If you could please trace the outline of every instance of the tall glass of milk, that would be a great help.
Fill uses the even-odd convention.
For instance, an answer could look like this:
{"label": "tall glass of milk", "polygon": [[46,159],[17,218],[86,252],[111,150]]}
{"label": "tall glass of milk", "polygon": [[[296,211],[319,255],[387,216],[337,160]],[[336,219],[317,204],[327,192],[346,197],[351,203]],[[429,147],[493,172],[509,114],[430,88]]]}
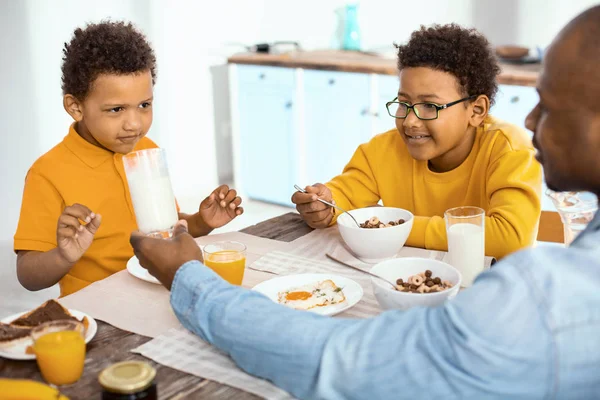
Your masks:
{"label": "tall glass of milk", "polygon": [[462,286],[467,287],[471,286],[474,280],[479,273],[483,271],[484,267],[485,237],[485,211],[477,207],[466,206],[449,209],[445,213],[445,218],[448,242],[448,253],[449,263],[459,270],[462,275]]}
{"label": "tall glass of milk", "polygon": [[178,214],[167,165],[165,149],[155,148],[133,152],[123,156],[123,161],[131,198],[139,230],[148,235],[166,238],[171,237],[174,226],[178,220]]}

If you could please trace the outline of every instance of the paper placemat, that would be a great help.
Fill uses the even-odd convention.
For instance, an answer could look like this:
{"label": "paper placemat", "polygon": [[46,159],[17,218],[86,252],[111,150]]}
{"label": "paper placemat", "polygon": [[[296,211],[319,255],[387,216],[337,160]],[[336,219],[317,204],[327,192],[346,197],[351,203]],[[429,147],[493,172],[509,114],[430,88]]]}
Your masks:
{"label": "paper placemat", "polygon": [[142,355],[158,363],[190,374],[234,387],[267,399],[280,400],[294,399],[291,395],[267,381],[250,375],[238,368],[230,357],[218,350],[184,328],[170,330],[162,335],[130,351]]}

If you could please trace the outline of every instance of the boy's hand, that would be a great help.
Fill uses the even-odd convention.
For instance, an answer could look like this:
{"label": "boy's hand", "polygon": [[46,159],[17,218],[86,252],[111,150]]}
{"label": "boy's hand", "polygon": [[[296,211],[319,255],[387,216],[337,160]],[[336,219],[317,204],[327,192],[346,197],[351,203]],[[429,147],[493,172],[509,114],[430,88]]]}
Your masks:
{"label": "boy's hand", "polygon": [[334,216],[333,208],[317,200],[319,198],[326,201],[331,202],[333,201],[332,194],[329,188],[322,184],[318,183],[312,186],[308,186],[304,189],[309,193],[295,192],[291,199],[294,204],[296,204],[296,209],[304,220],[310,227],[318,229],[328,227]]}
{"label": "boy's hand", "polygon": [[214,229],[224,226],[236,217],[242,214],[244,210],[240,206],[242,201],[235,190],[230,188],[226,185],[222,185],[213,191],[200,205],[199,212],[200,216],[206,225],[211,228]]}
{"label": "boy's hand", "polygon": [[166,288],[170,290],[176,273],[179,268],[188,261],[197,260],[203,263],[202,251],[187,231],[188,228],[186,220],[181,220],[175,225],[172,238],[168,240],[148,237],[138,232],[133,232],[130,238],[130,242],[139,261],[141,266],[147,269],[151,275],[157,278]]}
{"label": "boy's hand", "polygon": [[80,204],[74,204],[65,208],[58,221],[57,230],[57,242],[59,254],[68,262],[73,264],[79,260],[92,243],[95,234],[101,223],[101,216],[92,212],[88,207]]}

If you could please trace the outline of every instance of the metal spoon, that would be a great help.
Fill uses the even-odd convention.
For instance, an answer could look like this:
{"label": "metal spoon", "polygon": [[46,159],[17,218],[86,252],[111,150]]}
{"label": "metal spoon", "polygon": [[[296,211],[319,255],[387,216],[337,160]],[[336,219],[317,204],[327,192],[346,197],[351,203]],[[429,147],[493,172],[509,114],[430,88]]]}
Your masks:
{"label": "metal spoon", "polygon": [[[338,206],[332,203],[331,203],[319,198],[316,199],[322,203],[337,209],[342,212],[348,214],[359,228],[361,228],[360,224],[357,221],[350,213]],[[294,185],[294,188],[298,191],[302,193],[308,194],[308,192],[297,185]]]}
{"label": "metal spoon", "polygon": [[329,254],[326,254],[326,257],[340,264],[353,269],[369,275],[384,281],[392,286],[394,290],[398,290],[396,288],[396,284],[389,281],[381,276],[351,265],[344,262],[334,257]]}

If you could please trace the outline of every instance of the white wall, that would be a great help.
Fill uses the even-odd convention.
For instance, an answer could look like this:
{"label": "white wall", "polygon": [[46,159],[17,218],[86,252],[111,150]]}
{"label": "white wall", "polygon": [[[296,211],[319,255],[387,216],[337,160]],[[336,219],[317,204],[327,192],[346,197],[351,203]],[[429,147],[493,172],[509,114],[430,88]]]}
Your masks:
{"label": "white wall", "polygon": [[[2,90],[0,114],[0,161],[3,172],[0,183],[3,194],[0,198],[0,239],[11,239],[18,217],[23,181],[27,169],[35,159],[62,139],[71,120],[62,108],[60,86],[60,67],[63,43],[69,40],[73,29],[87,22],[109,17],[134,21],[148,36],[157,51],[159,72],[156,90],[155,120],[150,135],[168,150],[173,184],[184,209],[193,211],[202,197],[217,184],[217,150],[223,155],[223,147],[218,145],[229,137],[228,124],[220,122],[215,128],[213,96],[227,96],[227,91],[212,87],[211,67],[223,64],[229,55],[242,49],[230,44],[282,40],[298,40],[307,49],[338,47],[338,11],[346,2],[341,0],[306,0],[302,2],[287,0],[231,0],[226,2],[145,0],[105,0],[101,2],[68,0],[26,0],[22,1],[0,0],[0,55],[0,86]],[[393,42],[403,42],[421,24],[455,22],[480,29],[495,43],[515,43],[530,46],[547,46],[560,28],[577,13],[597,3],[589,0],[506,0],[432,0],[425,2],[370,0],[360,2],[359,15],[364,49],[390,49]],[[217,109],[228,103],[222,98],[217,98]]]}

